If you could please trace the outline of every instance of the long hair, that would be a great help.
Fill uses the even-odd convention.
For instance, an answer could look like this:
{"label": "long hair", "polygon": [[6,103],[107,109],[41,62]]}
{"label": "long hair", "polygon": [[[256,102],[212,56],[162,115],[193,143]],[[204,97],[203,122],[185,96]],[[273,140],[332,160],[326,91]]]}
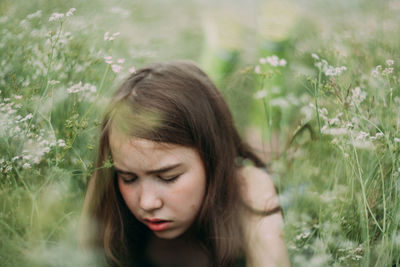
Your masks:
{"label": "long hair", "polygon": [[175,144],[195,148],[199,153],[205,167],[206,175],[206,192],[203,203],[195,221],[193,227],[202,246],[208,253],[215,266],[231,266],[239,258],[243,256],[243,232],[240,220],[240,200],[237,172],[241,160],[249,158],[257,167],[265,167],[264,163],[256,156],[241,138],[235,126],[229,109],[221,94],[206,74],[190,61],[176,61],[172,62],[152,64],[135,72],[122,84],[113,97],[102,122],[96,172],[93,177],[94,188],[89,201],[89,214],[98,224],[97,238],[93,242],[103,250],[109,264],[114,265],[125,265],[140,254],[140,250],[143,246],[146,231],[125,205],[116,182],[116,176],[113,168],[104,168],[104,164],[111,157],[109,141],[110,129],[121,131],[129,136],[136,137],[158,142]]}

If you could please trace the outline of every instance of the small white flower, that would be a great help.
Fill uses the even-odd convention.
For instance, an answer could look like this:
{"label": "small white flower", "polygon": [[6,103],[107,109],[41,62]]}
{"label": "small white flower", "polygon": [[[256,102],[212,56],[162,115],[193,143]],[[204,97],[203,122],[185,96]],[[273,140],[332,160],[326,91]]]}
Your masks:
{"label": "small white flower", "polygon": [[313,53],[311,54],[312,58],[314,58],[315,60],[319,60],[319,56],[317,54]]}
{"label": "small white flower", "polygon": [[113,72],[115,73],[119,73],[122,69],[123,67],[119,65],[115,64],[112,64],[111,67]]}
{"label": "small white flower", "polygon": [[61,147],[65,147],[65,145],[66,145],[64,140],[60,139],[57,141],[58,146]]}
{"label": "small white flower", "polygon": [[49,20],[50,21],[48,22],[55,21],[59,20],[64,17],[64,14],[62,13],[54,13],[50,16]]}
{"label": "small white flower", "polygon": [[388,59],[387,58],[386,63],[388,66],[392,66],[394,64],[394,60],[390,59]]}
{"label": "small white flower", "polygon": [[400,143],[400,138],[395,137],[394,140],[395,143]]}
{"label": "small white flower", "polygon": [[386,68],[382,71],[382,75],[388,75],[393,73],[394,68],[390,67],[391,68]]}
{"label": "small white flower", "polygon": [[131,67],[131,69],[130,67],[128,71],[131,73],[135,73],[136,71],[137,70],[133,67]]}
{"label": "small white flower", "polygon": [[30,113],[22,120],[28,120],[33,118],[33,117],[32,113]]}
{"label": "small white flower", "polygon": [[356,140],[365,140],[369,135],[370,134],[362,131],[361,130],[359,134],[356,138]]}
{"label": "small white flower", "polygon": [[267,96],[267,92],[264,88],[263,90],[261,90],[255,93],[254,96],[255,99],[261,99],[266,97]]}
{"label": "small white flower", "polygon": [[22,99],[23,96],[21,95],[15,95],[15,97],[14,95],[15,99]]}
{"label": "small white flower", "polygon": [[28,163],[24,163],[22,167],[25,169],[27,169],[31,168],[31,165]]}
{"label": "small white flower", "polygon": [[104,35],[104,39],[105,41],[109,40],[109,32],[106,32]]}
{"label": "small white flower", "polygon": [[112,58],[112,56],[105,56],[104,59],[107,60],[111,60]]}
{"label": "small white flower", "polygon": [[275,67],[279,65],[279,59],[276,55],[272,55],[274,56],[268,57],[267,56],[266,60],[270,65]]}
{"label": "small white flower", "polygon": [[259,65],[256,65],[254,69],[254,71],[256,74],[260,74],[261,73],[261,69]]}
{"label": "small white flower", "polygon": [[282,67],[286,66],[287,62],[285,59],[280,59],[279,62],[279,66],[283,66]]}
{"label": "small white flower", "polygon": [[70,94],[77,93],[81,91],[82,91],[82,82],[78,82],[80,83],[74,85],[67,89],[67,92]]}
{"label": "small white flower", "polygon": [[375,69],[371,71],[371,76],[376,77],[379,75],[379,72]]}
{"label": "small white flower", "polygon": [[117,62],[117,63],[122,64],[126,61],[125,60],[123,57],[122,59],[118,59]]}
{"label": "small white flower", "polygon": [[265,58],[260,58],[259,61],[260,64],[265,64],[267,62]]}
{"label": "small white flower", "polygon": [[73,15],[73,13],[77,10],[75,8],[71,8],[68,12],[67,10],[66,16],[68,17]]}

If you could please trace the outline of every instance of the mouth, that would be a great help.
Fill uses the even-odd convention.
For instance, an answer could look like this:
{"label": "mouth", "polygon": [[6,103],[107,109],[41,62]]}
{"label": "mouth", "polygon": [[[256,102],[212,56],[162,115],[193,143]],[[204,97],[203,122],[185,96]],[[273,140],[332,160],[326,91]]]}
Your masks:
{"label": "mouth", "polygon": [[144,219],[145,223],[149,228],[150,230],[158,232],[159,231],[163,231],[168,229],[169,228],[172,221],[159,219]]}

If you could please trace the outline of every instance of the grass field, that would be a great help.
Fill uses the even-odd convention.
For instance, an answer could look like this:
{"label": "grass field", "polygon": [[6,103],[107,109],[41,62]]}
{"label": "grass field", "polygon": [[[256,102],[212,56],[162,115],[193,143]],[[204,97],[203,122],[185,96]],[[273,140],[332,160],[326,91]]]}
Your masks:
{"label": "grass field", "polygon": [[149,62],[186,58],[194,60],[213,78],[228,100],[240,130],[268,159],[280,196],[285,216],[285,237],[293,266],[400,266],[400,75],[400,2],[364,0],[344,1],[311,0],[291,1],[203,1],[89,1],[1,0],[0,5],[0,266],[86,266],[88,260],[76,249],[77,224],[88,180],[93,172],[99,126],[104,106],[112,93],[129,73]]}

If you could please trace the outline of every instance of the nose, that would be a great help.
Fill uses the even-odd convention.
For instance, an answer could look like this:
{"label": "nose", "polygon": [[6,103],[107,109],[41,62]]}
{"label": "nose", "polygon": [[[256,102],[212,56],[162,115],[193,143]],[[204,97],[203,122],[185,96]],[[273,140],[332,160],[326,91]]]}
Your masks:
{"label": "nose", "polygon": [[141,189],[139,195],[139,204],[141,209],[148,212],[159,209],[163,206],[163,202],[157,189],[154,185],[145,183],[141,185]]}

